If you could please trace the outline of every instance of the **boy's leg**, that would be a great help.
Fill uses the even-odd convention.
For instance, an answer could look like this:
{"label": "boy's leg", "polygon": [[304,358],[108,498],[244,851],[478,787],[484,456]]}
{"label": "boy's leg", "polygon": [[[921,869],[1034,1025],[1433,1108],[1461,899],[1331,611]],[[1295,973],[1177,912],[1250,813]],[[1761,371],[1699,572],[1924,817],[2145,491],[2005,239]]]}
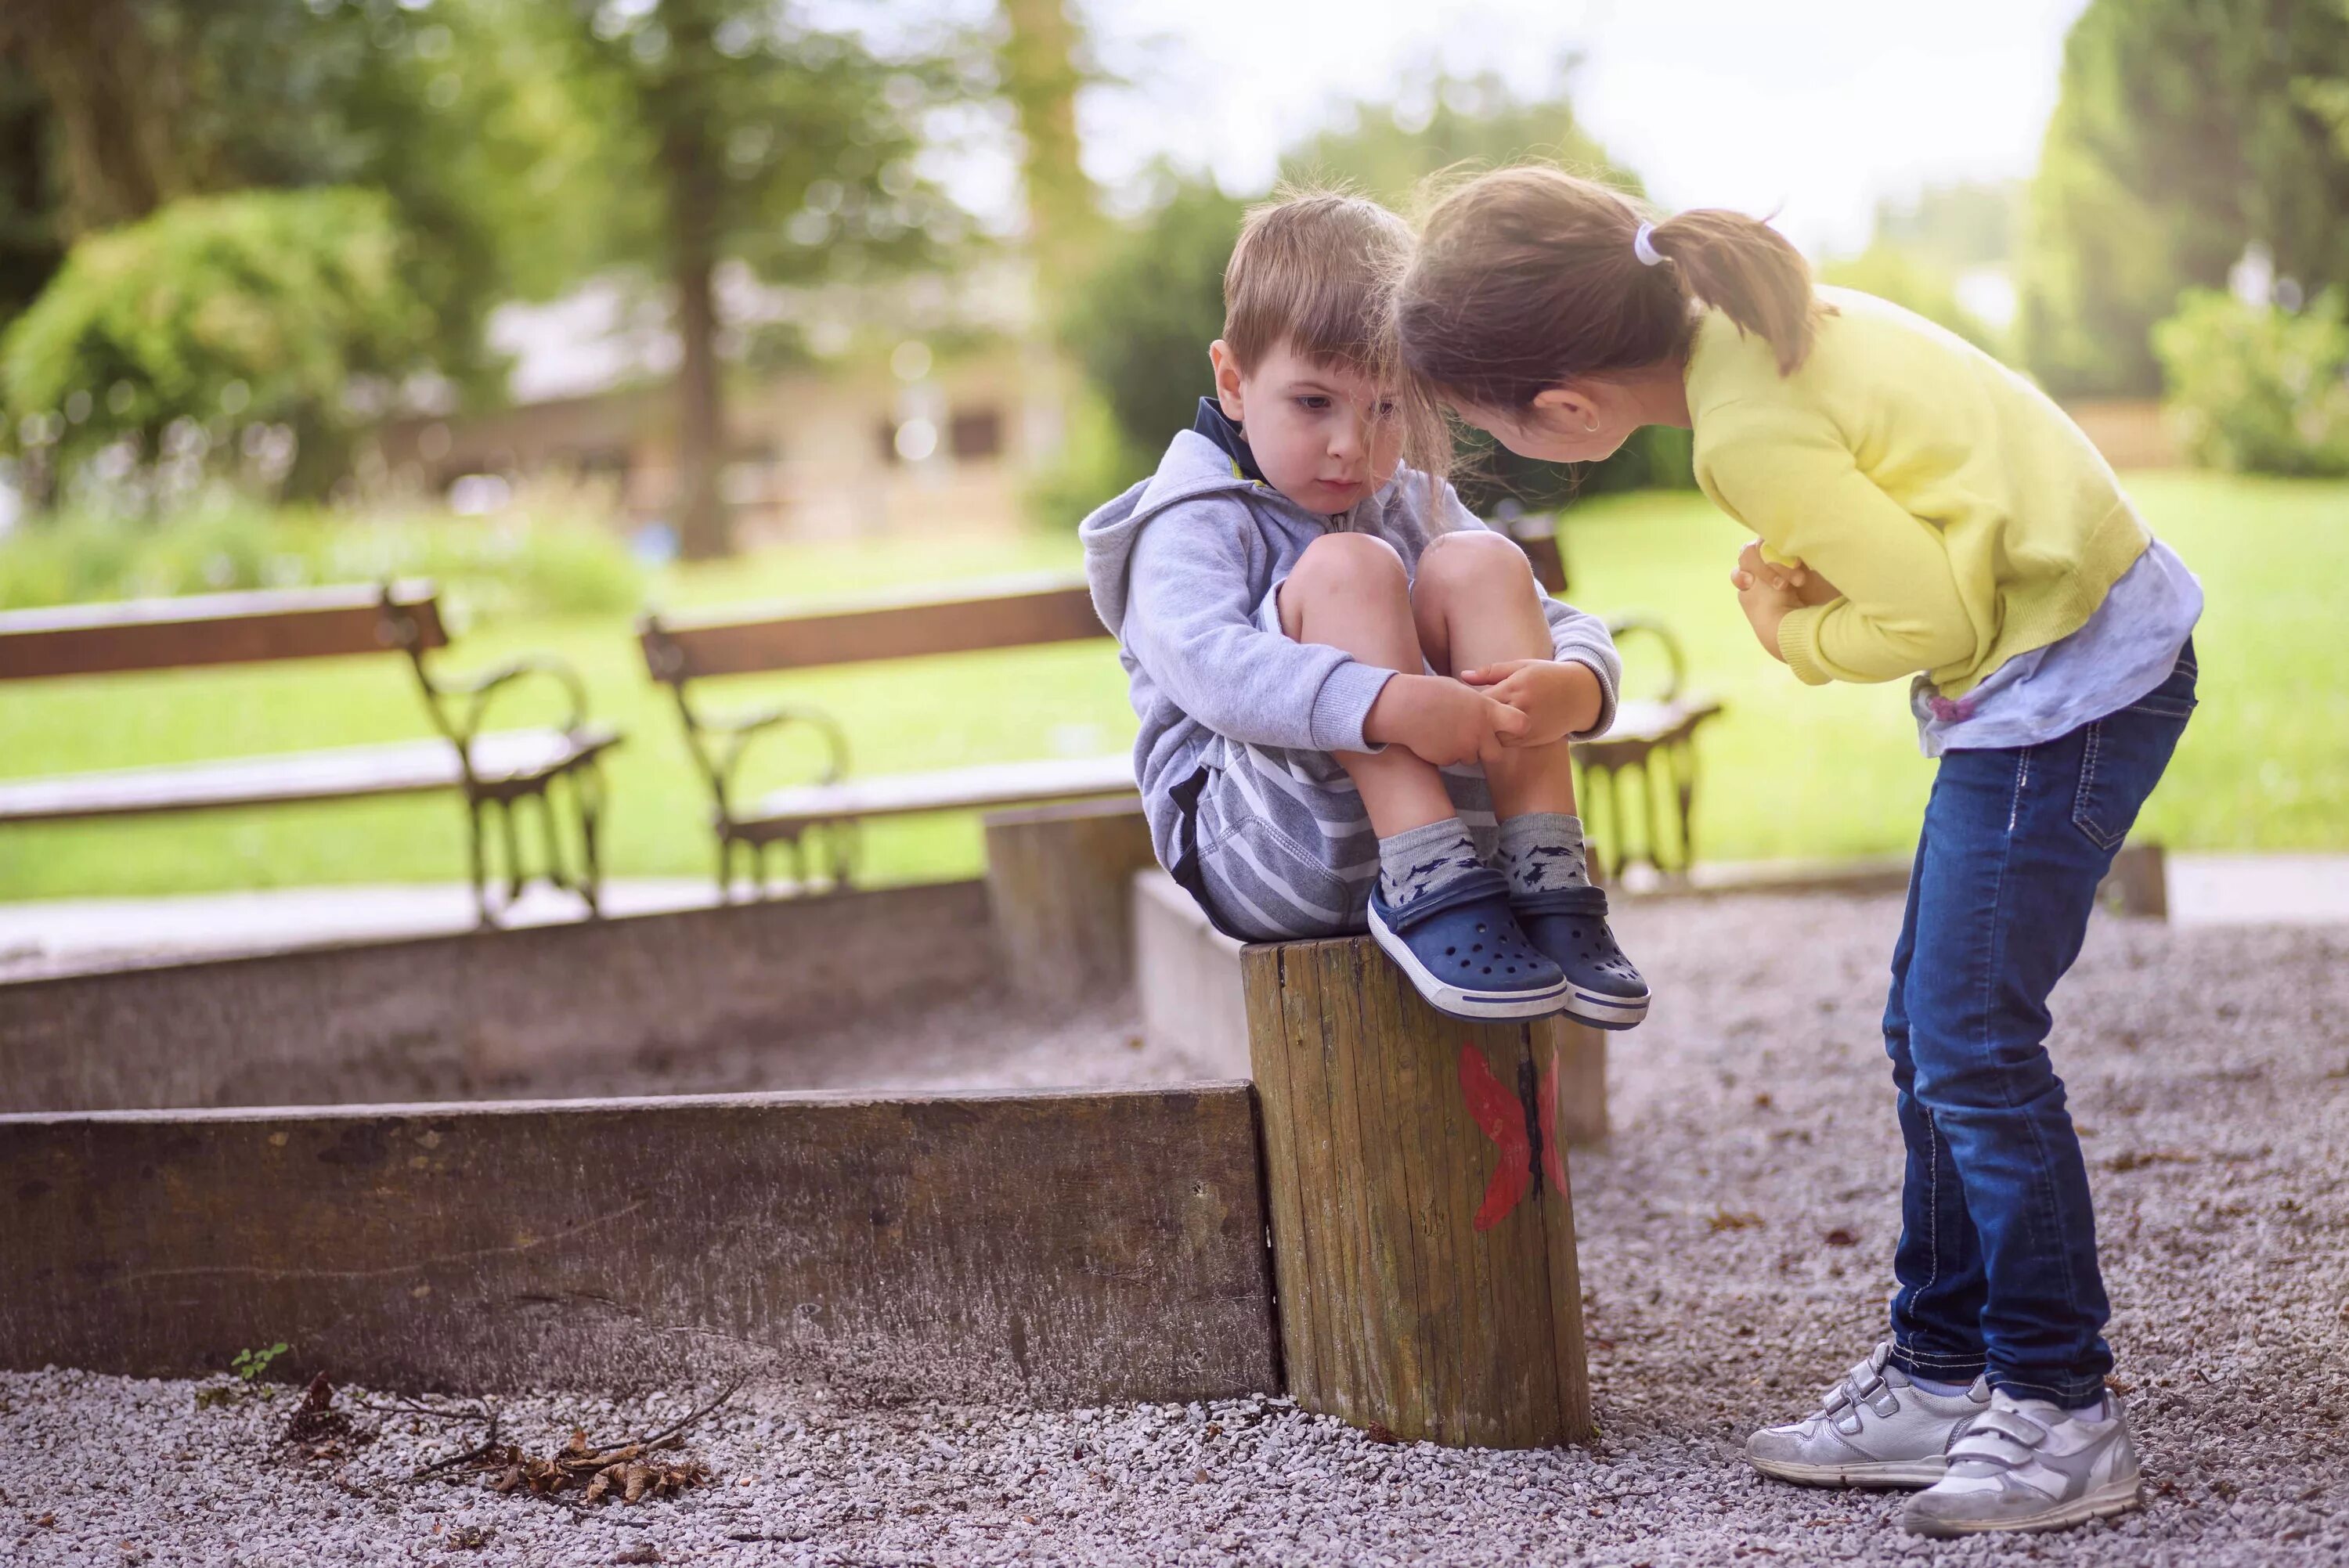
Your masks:
{"label": "boy's leg", "polygon": [[[1581,823],[1577,816],[1569,744],[1562,739],[1547,746],[1510,748],[1485,769],[1498,822],[1498,860],[1512,886],[1514,907],[1528,935],[1571,981],[1565,1011],[1581,1022],[1613,1030],[1632,1027],[1644,1018],[1650,1003],[1648,986],[1608,928],[1605,894],[1589,884]],[[1436,540],[1423,552],[1412,599],[1421,643],[1433,667],[1444,673],[1516,660],[1553,658],[1555,647],[1528,560],[1503,535],[1467,530]]]}
{"label": "boy's leg", "polygon": [[[1529,944],[1510,910],[1506,882],[1485,866],[1437,769],[1401,746],[1372,754],[1339,752],[1335,756],[1354,783],[1379,841],[1380,879],[1369,910],[1371,935],[1431,1005],[1457,1017],[1497,1021],[1538,1017],[1557,1010],[1567,984],[1555,965]],[[1332,533],[1309,544],[1277,593],[1281,631],[1296,640],[1341,647],[1363,662],[1417,676],[1426,667],[1413,619],[1407,572],[1393,548],[1368,535]]]}
{"label": "boy's leg", "polygon": [[[1370,535],[1332,533],[1309,544],[1278,591],[1281,628],[1291,640],[1340,648],[1366,665],[1418,675],[1424,666],[1418,634],[1413,620],[1408,574],[1400,556],[1382,541]],[[1457,818],[1437,769],[1400,746],[1373,754],[1340,752],[1334,755],[1361,791],[1365,810],[1381,840]]]}
{"label": "boy's leg", "polygon": [[[1419,644],[1430,666],[1443,675],[1518,659],[1549,659],[1555,649],[1528,559],[1503,535],[1479,531],[1465,531],[1439,537],[1423,552],[1411,598]],[[1547,747],[1513,748],[1485,769],[1496,814],[1503,821],[1532,811],[1573,816],[1577,808],[1568,748],[1564,741]]]}

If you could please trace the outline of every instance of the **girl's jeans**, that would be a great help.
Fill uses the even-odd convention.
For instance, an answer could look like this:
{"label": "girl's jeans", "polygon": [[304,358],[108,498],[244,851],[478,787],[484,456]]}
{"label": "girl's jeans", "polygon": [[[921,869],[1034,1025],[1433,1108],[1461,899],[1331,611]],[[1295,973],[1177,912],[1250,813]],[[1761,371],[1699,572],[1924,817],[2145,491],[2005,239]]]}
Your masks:
{"label": "girl's jeans", "polygon": [[2195,707],[2196,663],[2190,639],[2166,683],[2139,702],[2053,741],[2017,749],[1953,751],[1944,755],[1925,814],[1884,1022],[1907,1157],[1891,1323],[1897,1364],[1927,1379],[1965,1384],[1986,1370],[1993,1387],[2071,1407],[2095,1400],[2113,1359],[2100,1332],[2108,1316],[2084,1158],[2046,1048],[2050,994],[2078,954],[2098,887],[2119,845],[2164,770]]}

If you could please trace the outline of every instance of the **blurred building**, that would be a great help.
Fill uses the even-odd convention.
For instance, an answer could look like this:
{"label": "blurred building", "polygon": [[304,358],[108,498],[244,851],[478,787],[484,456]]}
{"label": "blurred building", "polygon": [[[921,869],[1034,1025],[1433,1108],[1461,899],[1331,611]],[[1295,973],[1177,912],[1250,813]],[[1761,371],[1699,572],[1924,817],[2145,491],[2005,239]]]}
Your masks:
{"label": "blurred building", "polygon": [[[1008,530],[1019,525],[1026,477],[1059,453],[1074,373],[1036,340],[1028,271],[1011,261],[954,279],[916,278],[884,286],[811,292],[768,289],[737,268],[720,278],[730,429],[723,488],[738,544],[940,530]],[[492,343],[511,358],[510,407],[471,416],[406,418],[382,428],[366,467],[377,482],[450,496],[463,510],[468,496],[545,478],[607,488],[628,529],[667,522],[674,488],[677,401],[670,381],[678,352],[661,296],[605,280],[548,304],[504,306],[492,320]]]}

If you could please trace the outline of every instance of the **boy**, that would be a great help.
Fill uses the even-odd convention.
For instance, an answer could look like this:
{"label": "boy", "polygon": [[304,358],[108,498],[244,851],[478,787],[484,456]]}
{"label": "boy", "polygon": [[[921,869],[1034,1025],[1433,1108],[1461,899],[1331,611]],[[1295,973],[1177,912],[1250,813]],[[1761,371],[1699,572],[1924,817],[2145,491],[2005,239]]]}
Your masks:
{"label": "boy", "polygon": [[1614,712],[1620,664],[1602,623],[1545,596],[1520,550],[1469,516],[1451,490],[1399,466],[1401,426],[1380,367],[1383,300],[1413,242],[1400,218],[1361,198],[1311,191],[1278,200],[1248,214],[1225,274],[1226,329],[1208,350],[1216,390],[1170,447],[1156,474],[1101,508],[1081,527],[1095,606],[1117,637],[1142,727],[1134,759],[1157,855],[1221,930],[1245,940],[1288,940],[1368,930],[1433,1006],[1464,1019],[1521,1019],[1561,1011],[1601,1027],[1630,1028],[1646,1015],[1649,990],[1607,929],[1605,895],[1588,882],[1567,740],[1604,732]]}

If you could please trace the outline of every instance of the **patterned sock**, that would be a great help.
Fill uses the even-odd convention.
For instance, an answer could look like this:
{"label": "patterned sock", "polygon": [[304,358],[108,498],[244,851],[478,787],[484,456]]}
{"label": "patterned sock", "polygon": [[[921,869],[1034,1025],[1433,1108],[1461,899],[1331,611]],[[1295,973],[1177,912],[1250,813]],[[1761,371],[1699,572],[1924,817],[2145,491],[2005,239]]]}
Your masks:
{"label": "patterned sock", "polygon": [[1500,869],[1507,875],[1513,893],[1519,895],[1589,885],[1581,824],[1578,816],[1551,812],[1531,812],[1506,819],[1499,826],[1498,856]]}
{"label": "patterned sock", "polygon": [[1483,869],[1466,827],[1454,816],[1380,840],[1380,893],[1390,906],[1398,909],[1448,885],[1468,872]]}

